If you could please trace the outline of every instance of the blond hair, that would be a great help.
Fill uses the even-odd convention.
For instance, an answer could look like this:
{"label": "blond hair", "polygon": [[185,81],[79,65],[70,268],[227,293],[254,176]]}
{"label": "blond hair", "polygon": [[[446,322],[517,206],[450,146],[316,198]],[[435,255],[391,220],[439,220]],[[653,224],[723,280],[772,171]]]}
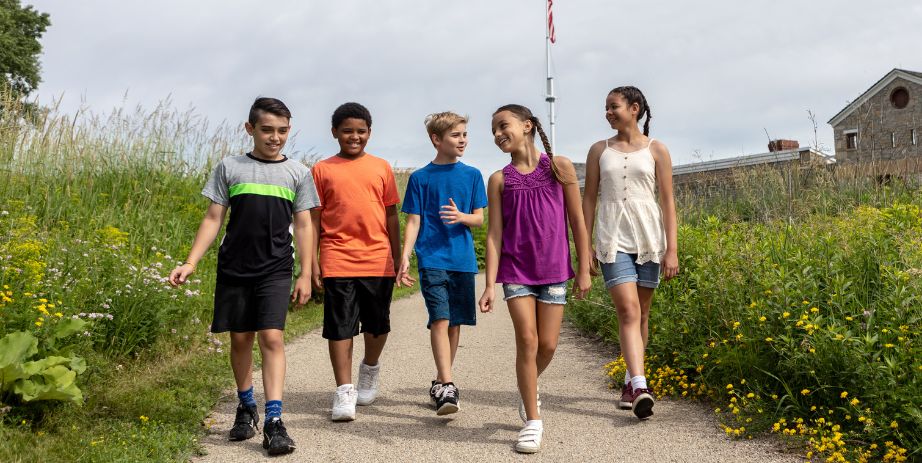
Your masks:
{"label": "blond hair", "polygon": [[431,139],[431,135],[436,135],[441,138],[450,130],[459,124],[468,124],[468,117],[459,115],[450,111],[448,112],[443,112],[430,114],[423,120]]}

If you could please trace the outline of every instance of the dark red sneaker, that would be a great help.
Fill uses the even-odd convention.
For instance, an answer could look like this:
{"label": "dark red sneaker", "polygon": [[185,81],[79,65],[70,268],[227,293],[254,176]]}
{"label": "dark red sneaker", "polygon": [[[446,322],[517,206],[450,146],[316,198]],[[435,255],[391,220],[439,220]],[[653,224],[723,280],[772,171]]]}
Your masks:
{"label": "dark red sneaker", "polygon": [[632,393],[632,387],[629,383],[622,386],[621,393],[621,397],[618,403],[619,409],[624,410],[631,410],[633,398]]}
{"label": "dark red sneaker", "polygon": [[647,388],[643,388],[641,389],[636,389],[632,391],[632,412],[641,420],[646,419],[653,415],[652,409],[655,402],[652,389]]}

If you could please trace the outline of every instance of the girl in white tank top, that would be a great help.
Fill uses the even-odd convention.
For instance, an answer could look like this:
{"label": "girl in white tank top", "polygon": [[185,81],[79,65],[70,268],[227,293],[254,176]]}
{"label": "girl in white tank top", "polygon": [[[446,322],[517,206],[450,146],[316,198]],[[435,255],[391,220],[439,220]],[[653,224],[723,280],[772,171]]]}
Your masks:
{"label": "girl in white tank top", "polygon": [[[632,410],[639,419],[646,419],[653,415],[654,393],[647,384],[644,369],[644,353],[647,342],[649,314],[654,289],[658,286],[660,271],[666,281],[678,273],[676,212],[672,188],[672,170],[670,156],[664,144],[649,137],[650,108],[644,96],[636,87],[616,87],[606,98],[606,118],[616,133],[615,137],[595,143],[590,149],[587,159],[583,211],[589,233],[595,235],[595,256],[601,264],[603,276],[618,315],[620,348],[627,367],[619,408]],[[639,119],[646,116],[642,133],[638,125]]]}

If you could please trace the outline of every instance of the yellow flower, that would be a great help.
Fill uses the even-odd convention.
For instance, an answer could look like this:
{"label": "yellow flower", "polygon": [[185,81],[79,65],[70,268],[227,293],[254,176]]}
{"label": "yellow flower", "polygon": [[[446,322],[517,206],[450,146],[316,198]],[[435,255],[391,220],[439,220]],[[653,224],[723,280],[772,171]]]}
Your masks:
{"label": "yellow flower", "polygon": [[750,399],[754,398],[755,396],[755,394],[753,393],[748,393],[746,397]]}
{"label": "yellow flower", "polygon": [[734,386],[731,382],[730,384],[727,384],[726,389],[730,390],[734,388]]}
{"label": "yellow flower", "polygon": [[149,420],[150,419],[146,416],[143,415],[139,416],[139,418],[142,423],[147,423]]}
{"label": "yellow flower", "polygon": [[888,343],[884,344],[884,347],[887,348],[891,348],[895,347],[895,345],[891,343]]}
{"label": "yellow flower", "polygon": [[855,398],[853,398],[850,402],[850,403],[852,406],[856,406],[860,403],[859,399]]}
{"label": "yellow flower", "polygon": [[35,324],[37,327],[41,327],[43,325],[43,321],[44,320],[40,319],[36,321]]}
{"label": "yellow flower", "polygon": [[733,324],[733,329],[737,329],[740,325],[740,322],[736,321],[734,321]]}
{"label": "yellow flower", "polygon": [[773,340],[773,338],[771,337],[766,337],[765,340],[767,342],[772,342]]}
{"label": "yellow flower", "polygon": [[816,307],[811,307],[810,311],[813,313],[818,313],[819,311],[820,310]]}
{"label": "yellow flower", "polygon": [[759,319],[760,322],[764,322],[768,319],[764,316],[760,316]]}
{"label": "yellow flower", "polygon": [[806,389],[802,389],[801,392],[802,395],[808,395],[810,392],[810,390],[805,388]]}
{"label": "yellow flower", "polygon": [[807,300],[803,300],[802,303],[804,305],[808,305],[811,303]]}
{"label": "yellow flower", "polygon": [[853,317],[849,316],[847,316],[846,315],[845,320],[849,321],[853,321]]}
{"label": "yellow flower", "polygon": [[840,398],[844,399],[847,398],[848,394],[848,392],[844,391],[840,394]]}
{"label": "yellow flower", "polygon": [[59,312],[56,312],[54,315],[59,318],[63,317],[63,313]]}
{"label": "yellow flower", "polygon": [[898,423],[895,421],[891,421],[890,426],[890,428],[895,429],[899,428],[898,427]]}
{"label": "yellow flower", "polygon": [[788,318],[791,314],[791,313],[786,311],[782,313],[782,318]]}

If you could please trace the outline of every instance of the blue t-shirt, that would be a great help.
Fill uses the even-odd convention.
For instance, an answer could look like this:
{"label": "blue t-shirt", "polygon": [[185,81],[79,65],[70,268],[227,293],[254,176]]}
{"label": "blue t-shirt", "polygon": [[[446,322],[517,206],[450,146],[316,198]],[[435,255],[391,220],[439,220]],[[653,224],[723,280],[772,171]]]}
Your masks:
{"label": "blue t-shirt", "polygon": [[415,247],[419,268],[424,268],[466,272],[478,272],[471,229],[463,224],[446,225],[440,218],[439,213],[442,205],[449,205],[449,197],[454,201],[459,211],[470,214],[474,209],[487,207],[487,199],[481,171],[457,161],[457,163],[441,165],[430,163],[423,168],[412,173],[409,180],[401,212],[420,215],[420,228]]}

